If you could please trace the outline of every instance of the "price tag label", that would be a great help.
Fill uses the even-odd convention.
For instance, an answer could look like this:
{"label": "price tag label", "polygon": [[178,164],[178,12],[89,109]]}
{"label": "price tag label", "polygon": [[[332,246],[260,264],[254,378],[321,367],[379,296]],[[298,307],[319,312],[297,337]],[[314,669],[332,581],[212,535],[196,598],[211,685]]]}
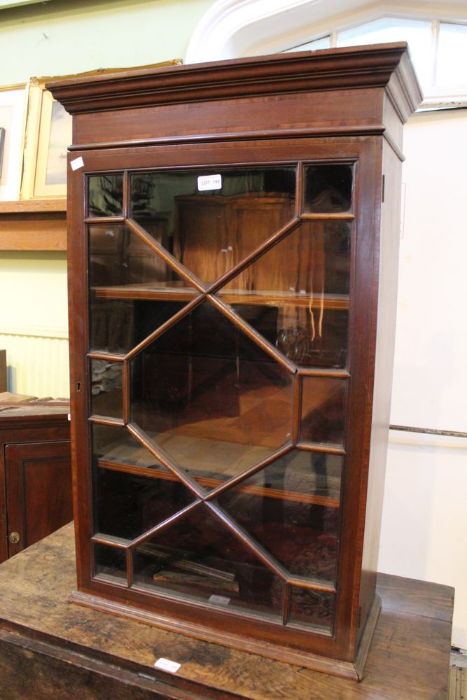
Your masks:
{"label": "price tag label", "polygon": [[219,174],[212,175],[200,176],[197,178],[198,191],[202,191],[217,190],[222,188],[222,176]]}
{"label": "price tag label", "polygon": [[82,157],[78,157],[71,161],[70,160],[70,165],[73,171],[75,171],[83,167],[84,167],[84,162]]}
{"label": "price tag label", "polygon": [[220,605],[224,605],[224,606],[229,604],[231,599],[227,597],[213,594],[209,598],[209,602],[215,604]]}
{"label": "price tag label", "polygon": [[182,665],[178,663],[162,657],[155,662],[154,666],[159,669],[171,673],[176,673]]}

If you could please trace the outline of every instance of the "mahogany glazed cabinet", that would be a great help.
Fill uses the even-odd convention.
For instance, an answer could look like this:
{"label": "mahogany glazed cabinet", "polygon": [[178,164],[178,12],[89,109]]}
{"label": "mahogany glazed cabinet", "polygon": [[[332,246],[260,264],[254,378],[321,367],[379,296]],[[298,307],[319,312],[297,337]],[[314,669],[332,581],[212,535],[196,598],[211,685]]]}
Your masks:
{"label": "mahogany glazed cabinet", "polygon": [[337,674],[359,677],[378,613],[375,582],[390,397],[396,294],[402,125],[422,98],[404,44],[387,45],[271,56],[55,82],[50,89],[73,116],[73,142],[69,157],[69,266],[70,270],[73,446],[78,577],[75,601],[149,621],[190,635]]}

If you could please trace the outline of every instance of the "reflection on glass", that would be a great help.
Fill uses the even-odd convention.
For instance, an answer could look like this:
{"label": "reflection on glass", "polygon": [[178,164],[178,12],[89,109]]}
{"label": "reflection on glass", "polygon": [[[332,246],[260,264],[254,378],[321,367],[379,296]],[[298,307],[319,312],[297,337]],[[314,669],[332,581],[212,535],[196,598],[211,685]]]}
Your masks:
{"label": "reflection on glass", "polygon": [[116,468],[120,465],[124,466],[150,468],[166,473],[167,469],[159,463],[157,459],[144,447],[137,441],[132,436],[125,427],[94,424],[92,426],[92,440],[93,456],[94,460],[99,460],[99,465],[112,467]]}
{"label": "reflection on glass", "polygon": [[323,454],[302,452],[295,450],[219,496],[218,501],[222,508],[293,574],[308,577],[334,581],[336,577],[338,538],[338,511],[342,458]]}
{"label": "reflection on glass", "polygon": [[302,383],[301,439],[310,442],[343,444],[344,438],[344,403],[346,394],[347,384],[345,380],[326,379],[314,377],[303,377]]}
{"label": "reflection on glass", "polygon": [[305,197],[304,208],[306,212],[323,213],[348,212],[351,208],[352,194],[352,165],[310,165],[305,168]]}
{"label": "reflection on glass", "polygon": [[275,451],[289,439],[291,427],[291,375],[249,339],[209,303],[204,302],[158,338],[131,362],[131,419],[147,432],[177,464],[186,469],[205,486],[212,486],[243,471]]}
{"label": "reflection on glass", "polygon": [[121,216],[123,211],[123,174],[88,175],[88,215],[97,217],[100,216]]}
{"label": "reflection on glass", "polygon": [[303,222],[300,226],[248,267],[218,292],[222,299],[233,306],[234,310],[285,355],[300,366],[344,367],[346,362],[350,274],[350,224],[343,222]]}
{"label": "reflection on glass", "polygon": [[95,415],[122,418],[123,403],[122,390],[122,363],[118,363],[101,360],[91,360],[91,412]]}
{"label": "reflection on glass", "polygon": [[289,625],[294,626],[311,626],[321,628],[325,631],[331,632],[333,627],[335,611],[335,598],[334,594],[313,591],[305,588],[292,587],[290,603]]}
{"label": "reflection on glass", "polygon": [[167,233],[167,242],[162,244],[204,283],[213,282],[239,262],[291,219],[294,211],[295,183],[295,168],[285,168],[217,170],[202,170],[138,173],[131,177],[131,215],[144,229],[159,239],[158,228],[163,225]]}
{"label": "reflection on glass", "polygon": [[167,470],[159,472],[163,478],[154,478],[140,477],[133,474],[112,471],[105,469],[98,469],[95,478],[95,527],[98,532],[128,539],[133,539],[173,515],[194,500],[194,496]]}
{"label": "reflection on glass", "polygon": [[152,587],[180,596],[204,601],[214,606],[251,612],[269,617],[279,617],[282,603],[282,584],[264,564],[260,561],[204,506],[199,506],[191,513],[183,517],[137,548],[134,557],[134,581],[136,586]]}
{"label": "reflection on glass", "polygon": [[94,575],[115,579],[121,583],[126,583],[127,579],[126,570],[126,555],[123,550],[99,544],[94,544]]}
{"label": "reflection on glass", "polygon": [[172,297],[178,295],[182,300],[191,298],[195,292],[142,240],[123,224],[104,224],[89,226],[90,284],[99,298],[131,298],[143,292],[168,292]]}
{"label": "reflection on glass", "polygon": [[92,351],[101,351],[124,354],[134,347],[186,305],[182,302],[155,300],[123,300],[107,298],[100,298],[96,293],[92,293],[90,304],[90,347]]}

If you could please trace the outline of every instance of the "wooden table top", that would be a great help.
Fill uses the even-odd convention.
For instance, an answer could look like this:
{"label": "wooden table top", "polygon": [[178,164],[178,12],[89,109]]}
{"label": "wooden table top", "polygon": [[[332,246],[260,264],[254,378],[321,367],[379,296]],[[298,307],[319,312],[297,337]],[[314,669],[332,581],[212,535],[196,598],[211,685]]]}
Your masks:
{"label": "wooden table top", "polygon": [[[79,606],[67,600],[75,585],[74,538],[72,524],[67,526],[0,565],[0,697],[4,700],[80,699],[145,700],[156,698],[253,698],[259,700],[356,700],[362,698],[376,700],[440,700],[447,697],[448,670],[452,620],[453,588],[386,575],[379,575],[379,590],[383,603],[383,609],[368,658],[364,680],[360,682],[330,676],[158,629],[149,625]],[[182,664],[176,675],[154,669],[154,664],[161,656]]]}

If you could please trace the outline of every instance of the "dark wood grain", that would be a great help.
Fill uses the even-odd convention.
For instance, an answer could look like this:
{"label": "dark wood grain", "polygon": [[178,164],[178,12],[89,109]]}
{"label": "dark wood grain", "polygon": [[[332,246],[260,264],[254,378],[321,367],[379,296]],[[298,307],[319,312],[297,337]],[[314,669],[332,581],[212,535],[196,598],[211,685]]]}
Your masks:
{"label": "dark wood grain", "polygon": [[[68,406],[49,407],[32,403],[24,403],[0,412],[0,561],[4,560],[57,529],[71,520],[71,468],[68,411]],[[19,532],[20,538],[18,543],[8,542],[8,532]]]}
{"label": "dark wood grain", "polygon": [[[0,686],[4,700],[19,700],[82,697],[86,700],[114,697],[120,700],[155,698],[249,698],[257,700],[289,700],[294,699],[327,700],[341,698],[375,700],[441,700],[447,697],[447,687],[453,599],[453,588],[386,575],[379,575],[378,588],[383,607],[367,662],[365,679],[359,683],[308,670],[246,652],[208,643],[69,603],[69,596],[75,585],[75,566],[72,527],[67,526],[0,566]],[[162,656],[182,664],[176,676],[155,670],[153,663]]]}
{"label": "dark wood grain", "polygon": [[7,502],[8,530],[18,532],[21,538],[18,544],[9,543],[9,556],[13,555],[54,531],[72,519],[70,445],[69,440],[59,441],[6,444],[5,449],[5,459],[7,486]]}

